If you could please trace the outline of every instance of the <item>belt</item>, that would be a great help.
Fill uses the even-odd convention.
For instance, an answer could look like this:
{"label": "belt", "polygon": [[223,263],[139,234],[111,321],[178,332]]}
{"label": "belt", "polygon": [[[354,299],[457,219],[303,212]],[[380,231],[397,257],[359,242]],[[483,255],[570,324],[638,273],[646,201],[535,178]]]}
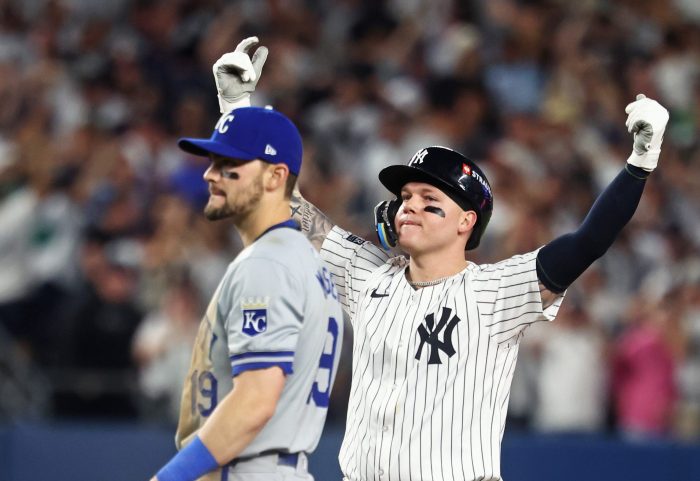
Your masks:
{"label": "belt", "polygon": [[248,461],[257,457],[262,456],[266,456],[276,454],[278,457],[277,464],[284,466],[296,467],[298,463],[299,457],[299,453],[287,453],[276,451],[264,451],[257,456],[253,456],[244,458],[237,458],[230,462],[227,466],[232,467],[241,462]]}
{"label": "belt", "polygon": [[281,465],[295,467],[297,466],[299,458],[299,453],[279,453],[277,465]]}

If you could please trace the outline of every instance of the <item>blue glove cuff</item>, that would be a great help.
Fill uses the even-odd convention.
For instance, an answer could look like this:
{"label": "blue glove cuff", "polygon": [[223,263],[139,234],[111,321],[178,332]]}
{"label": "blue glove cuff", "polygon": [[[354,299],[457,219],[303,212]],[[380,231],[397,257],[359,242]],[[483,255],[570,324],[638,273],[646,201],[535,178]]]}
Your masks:
{"label": "blue glove cuff", "polygon": [[219,467],[217,462],[208,449],[202,442],[198,435],[186,447],[181,450],[156,474],[159,481],[194,481],[209,472]]}

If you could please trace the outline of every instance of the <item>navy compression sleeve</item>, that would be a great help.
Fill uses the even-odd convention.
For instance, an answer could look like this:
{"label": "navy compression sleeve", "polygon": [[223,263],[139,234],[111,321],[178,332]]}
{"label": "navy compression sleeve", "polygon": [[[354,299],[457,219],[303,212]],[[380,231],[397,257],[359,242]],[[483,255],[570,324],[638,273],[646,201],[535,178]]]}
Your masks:
{"label": "navy compression sleeve", "polygon": [[539,280],[549,290],[558,293],[562,292],[589,267],[592,263],[606,252],[622,229],[632,217],[639,203],[644,187],[646,178],[649,173],[637,167],[628,164],[598,197],[582,224],[576,231],[559,237],[542,247],[537,256],[537,272]]}

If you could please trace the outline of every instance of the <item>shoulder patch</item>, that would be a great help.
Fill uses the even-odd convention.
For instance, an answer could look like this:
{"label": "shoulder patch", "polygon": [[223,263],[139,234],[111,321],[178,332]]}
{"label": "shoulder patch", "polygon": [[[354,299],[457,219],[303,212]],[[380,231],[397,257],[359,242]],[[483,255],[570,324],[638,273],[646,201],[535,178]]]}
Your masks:
{"label": "shoulder patch", "polygon": [[251,337],[255,336],[264,332],[267,330],[267,308],[269,300],[268,296],[263,298],[249,298],[241,301],[242,315],[242,332]]}
{"label": "shoulder patch", "polygon": [[358,236],[351,234],[347,236],[344,239],[350,242],[354,243],[358,245],[363,245],[365,242],[365,240]]}

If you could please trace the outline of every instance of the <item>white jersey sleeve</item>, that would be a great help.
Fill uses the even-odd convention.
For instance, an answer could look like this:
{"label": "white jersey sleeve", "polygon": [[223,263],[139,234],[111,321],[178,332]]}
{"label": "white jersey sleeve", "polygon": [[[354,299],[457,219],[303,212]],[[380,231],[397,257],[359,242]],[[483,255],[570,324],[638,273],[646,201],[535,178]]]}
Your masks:
{"label": "white jersey sleeve", "polygon": [[320,252],[322,258],[330,270],[339,295],[339,300],[352,319],[357,311],[357,301],[366,281],[377,268],[385,264],[389,258],[389,254],[371,243],[338,227],[334,226],[327,235]]}
{"label": "white jersey sleeve", "polygon": [[542,302],[539,281],[536,270],[537,250],[522,255],[518,255],[494,264],[480,265],[472,281],[472,288],[477,295],[479,316],[483,324],[490,332],[493,339],[498,343],[517,343],[528,326],[539,321],[550,321],[555,318],[565,293],[558,295],[552,303],[545,308]]}
{"label": "white jersey sleeve", "polygon": [[222,286],[220,305],[223,311],[224,327],[227,334],[232,377],[246,370],[278,366],[287,374],[291,374],[297,344],[303,321],[305,296],[303,290],[309,288],[286,267],[272,259],[256,257],[245,259],[236,265],[235,270],[229,278],[230,284]]}

